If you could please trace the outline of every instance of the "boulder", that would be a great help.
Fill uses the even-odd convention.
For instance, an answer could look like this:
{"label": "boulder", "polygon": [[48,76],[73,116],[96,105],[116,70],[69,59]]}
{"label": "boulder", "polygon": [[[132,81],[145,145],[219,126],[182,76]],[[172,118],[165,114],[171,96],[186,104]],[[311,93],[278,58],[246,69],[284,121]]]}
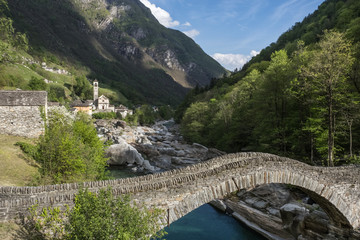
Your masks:
{"label": "boulder", "polygon": [[211,201],[210,200],[209,204],[224,212],[226,211],[227,207],[223,201],[218,199],[215,199]]}
{"label": "boulder", "polygon": [[305,223],[306,229],[308,229],[314,232],[322,234],[326,234],[329,232],[328,225],[329,224],[328,220],[329,220],[327,215],[324,212],[316,210],[305,216]]}
{"label": "boulder", "polygon": [[107,157],[109,157],[108,164],[111,165],[122,165],[131,164],[135,163],[139,165],[143,165],[144,161],[143,157],[142,157],[136,149],[130,145],[123,139],[120,136],[117,140],[118,144],[111,145],[106,151]]}
{"label": "boulder", "polygon": [[288,203],[286,204],[280,208],[280,212],[283,224],[284,229],[285,229],[291,233],[295,238],[295,239],[299,236],[304,232],[305,225],[304,220],[305,216],[308,214],[308,210],[304,207],[297,205],[299,204],[293,203]]}
{"label": "boulder", "polygon": [[264,209],[269,205],[268,202],[261,200],[256,202],[253,204],[253,206],[254,208],[259,209]]}

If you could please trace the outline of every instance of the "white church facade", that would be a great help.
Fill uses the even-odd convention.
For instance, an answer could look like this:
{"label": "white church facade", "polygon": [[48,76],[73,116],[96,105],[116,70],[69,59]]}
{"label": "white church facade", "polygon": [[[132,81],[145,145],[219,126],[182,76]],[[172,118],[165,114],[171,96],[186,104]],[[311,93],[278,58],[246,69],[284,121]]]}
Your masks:
{"label": "white church facade", "polygon": [[93,106],[93,110],[97,112],[113,112],[115,111],[115,107],[112,105],[110,105],[110,99],[103,95],[102,94],[99,98],[99,84],[97,80],[94,80],[93,85],[93,99],[94,103]]}

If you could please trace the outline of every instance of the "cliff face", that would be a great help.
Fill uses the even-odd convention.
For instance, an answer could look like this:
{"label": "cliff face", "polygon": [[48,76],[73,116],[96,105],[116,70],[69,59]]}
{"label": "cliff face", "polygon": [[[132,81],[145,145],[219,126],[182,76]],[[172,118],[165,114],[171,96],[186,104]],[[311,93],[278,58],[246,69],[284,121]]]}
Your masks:
{"label": "cliff face", "polygon": [[209,84],[211,78],[220,76],[226,72],[218,63],[206,54],[202,50],[194,41],[181,32],[163,27],[139,0],[37,0],[32,1],[12,0],[8,2],[14,24],[18,31],[27,33],[33,52],[39,55],[48,52],[72,64],[83,66],[91,70],[91,76],[119,90],[127,97],[135,101],[146,101],[152,103],[176,103],[180,101],[188,89],[197,85],[203,86]]}

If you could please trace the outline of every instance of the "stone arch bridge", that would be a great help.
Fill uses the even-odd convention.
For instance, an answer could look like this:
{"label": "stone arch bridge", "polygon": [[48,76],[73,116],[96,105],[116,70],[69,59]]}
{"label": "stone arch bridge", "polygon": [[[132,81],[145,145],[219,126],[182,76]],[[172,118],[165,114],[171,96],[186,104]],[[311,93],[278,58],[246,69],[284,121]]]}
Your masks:
{"label": "stone arch bridge", "polygon": [[111,186],[115,195],[131,193],[135,201],[143,203],[147,206],[165,209],[164,225],[173,222],[202,205],[214,199],[223,197],[241,189],[251,189],[263,184],[276,183],[290,184],[299,187],[310,195],[327,213],[329,217],[336,226],[359,230],[360,226],[360,166],[351,166],[330,168],[309,166],[298,161],[269,154],[259,153],[238,153],[227,155],[194,165],[179,169],[156,174],[131,178],[92,182],[87,182],[80,184],[67,184],[32,187],[0,187],[0,220],[4,221],[12,219],[20,212],[24,212],[30,206],[36,203],[41,207],[48,206],[64,206],[64,204],[73,204],[74,195],[80,187],[85,187],[95,192],[107,186]]}

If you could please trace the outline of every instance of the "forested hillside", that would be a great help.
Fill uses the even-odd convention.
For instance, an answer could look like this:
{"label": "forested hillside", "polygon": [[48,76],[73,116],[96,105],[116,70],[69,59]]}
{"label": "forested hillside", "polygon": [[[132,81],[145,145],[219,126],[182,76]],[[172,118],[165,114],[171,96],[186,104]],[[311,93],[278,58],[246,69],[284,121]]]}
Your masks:
{"label": "forested hillside", "polygon": [[[99,79],[100,86],[109,89],[107,93],[113,102],[124,103],[178,104],[183,98],[188,90],[196,85],[203,86],[207,85],[212,77],[219,77],[225,73],[225,69],[207,54],[190,38],[178,31],[166,28],[160,24],[146,7],[139,0],[65,0],[61,1],[43,0],[24,1],[20,0],[0,0],[1,31],[14,38],[11,44],[6,46],[7,50],[13,49],[12,54],[6,54],[7,58],[0,59],[0,88],[10,87],[25,89],[31,78],[46,79],[51,81],[58,98],[68,98],[71,94],[81,96],[73,90],[76,84],[80,81],[78,88],[84,81],[75,78]],[[49,68],[64,69],[70,73],[66,76],[50,74],[41,67],[42,62],[46,63]],[[2,33],[0,40],[9,44],[9,38]],[[0,53],[6,53],[3,45]],[[84,96],[88,95],[88,91],[83,91]],[[86,84],[87,89],[92,87]]]}
{"label": "forested hillside", "polygon": [[356,0],[327,0],[312,14],[305,18],[303,22],[295,24],[291,29],[280,36],[277,42],[264,49],[238,72],[233,73],[230,77],[214,80],[208,89],[194,89],[179,108],[177,114],[182,123],[182,130],[187,139],[230,152],[245,151],[262,151],[296,158],[311,163],[330,165],[358,161],[360,148],[360,124],[359,120],[360,78],[360,2]]}

